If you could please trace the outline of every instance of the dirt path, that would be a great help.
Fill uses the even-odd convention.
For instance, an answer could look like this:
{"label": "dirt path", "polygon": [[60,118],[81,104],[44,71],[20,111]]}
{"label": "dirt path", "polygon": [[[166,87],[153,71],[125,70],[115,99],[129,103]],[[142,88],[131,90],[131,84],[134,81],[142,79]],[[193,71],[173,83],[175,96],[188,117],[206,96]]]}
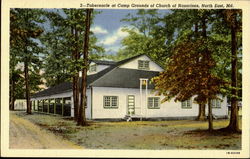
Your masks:
{"label": "dirt path", "polygon": [[43,130],[29,121],[21,118],[14,114],[15,113],[10,113],[10,127],[9,140],[10,148],[13,149],[75,149],[84,148],[79,146],[78,146],[69,141],[67,141],[45,130]]}

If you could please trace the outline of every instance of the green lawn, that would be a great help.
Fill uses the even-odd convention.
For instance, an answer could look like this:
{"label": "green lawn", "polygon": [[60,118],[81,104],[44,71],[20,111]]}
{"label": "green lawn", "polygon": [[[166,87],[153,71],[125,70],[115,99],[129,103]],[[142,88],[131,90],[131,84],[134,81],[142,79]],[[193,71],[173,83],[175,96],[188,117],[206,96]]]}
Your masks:
{"label": "green lawn", "polygon": [[[229,134],[225,132],[215,131],[211,133],[207,132],[208,124],[207,122],[189,120],[167,121],[144,121],[122,122],[103,122],[89,121],[90,126],[84,127],[77,126],[73,120],[57,116],[39,114],[27,115],[23,112],[10,112],[29,120],[45,129],[49,130],[58,135],[62,136],[66,139],[71,141],[86,148],[93,149],[166,149],[164,150],[173,149],[233,149],[237,150],[241,149],[241,134]],[[214,130],[227,126],[229,120],[214,120]],[[241,127],[241,120],[240,125]]]}

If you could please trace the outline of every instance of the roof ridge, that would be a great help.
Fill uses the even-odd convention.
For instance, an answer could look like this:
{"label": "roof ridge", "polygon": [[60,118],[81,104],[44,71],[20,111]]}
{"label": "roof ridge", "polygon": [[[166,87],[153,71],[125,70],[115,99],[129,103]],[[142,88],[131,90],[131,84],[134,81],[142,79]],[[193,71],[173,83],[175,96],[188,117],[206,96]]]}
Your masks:
{"label": "roof ridge", "polygon": [[111,62],[115,62],[116,64],[116,61],[112,60],[105,60],[93,59],[89,60],[92,61],[100,61]]}
{"label": "roof ridge", "polygon": [[[127,62],[143,55],[146,55],[144,54],[138,54],[138,55],[125,59],[117,62],[112,66],[109,67],[97,73],[98,74],[104,71],[108,71],[102,75],[90,83],[89,85],[92,84],[102,77],[106,75],[110,72],[115,69],[119,66]],[[108,70],[109,69],[111,70]]]}
{"label": "roof ridge", "polygon": [[160,72],[160,71],[146,70],[140,69],[126,68],[117,68],[120,69],[125,69],[138,71],[143,72]]}
{"label": "roof ridge", "polygon": [[93,62],[97,64],[104,65],[114,65],[118,62],[114,61],[102,60],[98,60],[92,59],[94,60],[90,60],[89,63]]}
{"label": "roof ridge", "polygon": [[139,54],[135,56],[134,56],[121,60],[116,63],[119,64],[117,63],[122,64],[123,64],[123,63],[131,60],[135,58],[139,57],[143,55],[147,55],[145,54]]}

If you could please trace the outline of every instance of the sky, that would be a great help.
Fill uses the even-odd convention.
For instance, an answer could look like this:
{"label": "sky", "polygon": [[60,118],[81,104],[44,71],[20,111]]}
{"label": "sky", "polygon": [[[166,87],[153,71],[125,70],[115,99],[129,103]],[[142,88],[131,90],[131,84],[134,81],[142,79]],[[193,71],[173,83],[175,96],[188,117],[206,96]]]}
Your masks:
{"label": "sky", "polygon": [[[95,34],[98,39],[98,44],[104,47],[106,52],[106,54],[116,54],[121,46],[121,40],[127,36],[128,36],[128,32],[123,32],[122,29],[125,26],[127,26],[131,25],[127,22],[121,22],[122,19],[125,18],[128,13],[132,14],[136,14],[137,10],[129,9],[131,10],[121,9],[99,9],[95,11],[100,11],[101,13],[95,16],[93,25],[91,27],[91,31]],[[166,9],[165,11],[161,10],[160,13],[166,12]]]}
{"label": "sky", "polygon": [[[121,47],[121,43],[122,39],[129,35],[127,34],[129,33],[121,31],[123,30],[121,29],[126,26],[129,27],[131,23],[122,21],[120,20],[124,19],[129,13],[134,16],[137,12],[137,10],[135,9],[129,9],[131,10],[125,9],[96,9],[94,10],[100,13],[96,14],[94,18],[93,24],[91,26],[91,30],[95,35],[98,39],[97,44],[101,46],[105,49],[105,54],[111,54],[115,55]],[[159,14],[168,12],[168,10],[158,10]],[[47,29],[49,29],[49,24],[47,23],[43,26]],[[57,11],[62,15],[62,16],[66,16],[62,11],[58,10]],[[52,9],[48,9],[47,11],[56,11],[56,10]]]}
{"label": "sky", "polygon": [[91,28],[91,31],[95,34],[98,39],[98,44],[103,46],[104,47],[107,54],[116,54],[121,45],[120,43],[122,39],[128,35],[128,33],[122,31],[121,29],[125,26],[129,26],[129,23],[123,22],[120,21],[124,18],[125,18],[128,13],[135,14],[137,10],[129,10],[115,9],[113,10],[103,9],[101,10],[97,10],[95,11],[100,11],[101,13],[96,15],[94,19],[94,22]]}

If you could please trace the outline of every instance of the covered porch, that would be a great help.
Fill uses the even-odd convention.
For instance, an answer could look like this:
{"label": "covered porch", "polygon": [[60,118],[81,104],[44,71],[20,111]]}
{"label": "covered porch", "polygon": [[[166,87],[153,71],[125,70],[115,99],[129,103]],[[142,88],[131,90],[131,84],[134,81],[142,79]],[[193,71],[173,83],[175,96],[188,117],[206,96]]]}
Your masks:
{"label": "covered porch", "polygon": [[57,115],[68,116],[72,116],[71,109],[72,101],[72,97],[63,97],[61,98],[49,98],[35,99],[31,99],[32,105],[32,107],[33,111],[41,113],[52,114]]}

